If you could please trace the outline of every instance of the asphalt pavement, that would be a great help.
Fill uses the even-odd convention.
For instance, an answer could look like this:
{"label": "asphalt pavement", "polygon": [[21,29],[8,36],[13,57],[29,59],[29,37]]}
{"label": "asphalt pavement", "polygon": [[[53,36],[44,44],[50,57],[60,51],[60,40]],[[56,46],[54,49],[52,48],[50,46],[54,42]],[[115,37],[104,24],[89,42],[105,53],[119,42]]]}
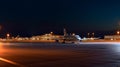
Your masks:
{"label": "asphalt pavement", "polygon": [[50,43],[0,43],[0,67],[120,67],[120,44],[118,43],[106,43],[108,44],[101,43],[103,44],[95,43],[91,44],[87,43],[88,44],[83,43],[79,44],[68,44]]}

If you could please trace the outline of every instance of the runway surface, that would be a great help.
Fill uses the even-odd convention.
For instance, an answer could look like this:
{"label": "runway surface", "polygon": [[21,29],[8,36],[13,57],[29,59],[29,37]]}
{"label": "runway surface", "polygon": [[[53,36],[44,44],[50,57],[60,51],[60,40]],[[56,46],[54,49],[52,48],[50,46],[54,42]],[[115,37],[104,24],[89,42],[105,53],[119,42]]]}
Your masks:
{"label": "runway surface", "polygon": [[69,44],[51,43],[0,43],[0,67],[120,67],[120,43],[116,42],[112,43],[113,42],[101,43],[98,42],[94,43],[89,42],[87,43],[73,44]]}

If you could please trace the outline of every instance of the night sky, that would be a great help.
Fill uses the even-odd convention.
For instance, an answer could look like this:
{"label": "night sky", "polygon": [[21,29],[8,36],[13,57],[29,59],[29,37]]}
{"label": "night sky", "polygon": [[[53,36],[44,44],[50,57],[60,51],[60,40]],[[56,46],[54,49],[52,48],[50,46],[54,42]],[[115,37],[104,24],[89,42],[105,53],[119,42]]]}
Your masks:
{"label": "night sky", "polygon": [[40,34],[47,33],[51,31],[55,32],[57,34],[61,34],[63,30],[63,28],[66,28],[69,32],[73,32],[78,33],[92,31],[113,31],[117,29],[118,28],[118,24],[120,21],[120,1],[118,0],[0,0],[0,24],[2,27],[1,31],[1,35],[3,35],[6,33],[10,33],[14,35],[22,35],[20,36],[35,35]]}

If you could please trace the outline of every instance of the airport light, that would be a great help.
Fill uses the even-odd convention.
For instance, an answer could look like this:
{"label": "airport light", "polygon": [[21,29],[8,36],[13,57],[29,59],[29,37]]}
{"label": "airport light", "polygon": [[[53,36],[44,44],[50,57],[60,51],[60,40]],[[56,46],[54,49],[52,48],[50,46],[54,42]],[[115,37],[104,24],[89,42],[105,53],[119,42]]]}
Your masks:
{"label": "airport light", "polygon": [[10,34],[7,34],[7,37],[10,37]]}
{"label": "airport light", "polygon": [[120,31],[117,31],[117,35],[119,35],[120,33]]}
{"label": "airport light", "polygon": [[75,36],[75,33],[71,34],[74,36]]}
{"label": "airport light", "polygon": [[10,36],[10,34],[6,34],[7,38],[8,40]]}
{"label": "airport light", "polygon": [[50,32],[51,35],[53,35],[53,32]]}

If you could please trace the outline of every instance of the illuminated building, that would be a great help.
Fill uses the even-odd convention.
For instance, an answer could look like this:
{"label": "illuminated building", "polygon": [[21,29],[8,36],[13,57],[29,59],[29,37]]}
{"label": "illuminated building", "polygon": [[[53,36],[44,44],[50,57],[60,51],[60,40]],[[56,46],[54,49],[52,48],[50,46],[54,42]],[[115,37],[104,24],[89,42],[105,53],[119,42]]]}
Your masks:
{"label": "illuminated building", "polygon": [[116,31],[116,35],[106,35],[105,34],[104,39],[109,40],[120,40],[120,31],[118,31],[120,30]]}
{"label": "illuminated building", "polygon": [[104,36],[104,39],[109,40],[120,40],[120,35],[108,35]]}
{"label": "illuminated building", "polygon": [[56,35],[50,34],[46,34],[44,35],[34,36],[29,39],[34,40],[56,40],[62,37],[61,35]]}

